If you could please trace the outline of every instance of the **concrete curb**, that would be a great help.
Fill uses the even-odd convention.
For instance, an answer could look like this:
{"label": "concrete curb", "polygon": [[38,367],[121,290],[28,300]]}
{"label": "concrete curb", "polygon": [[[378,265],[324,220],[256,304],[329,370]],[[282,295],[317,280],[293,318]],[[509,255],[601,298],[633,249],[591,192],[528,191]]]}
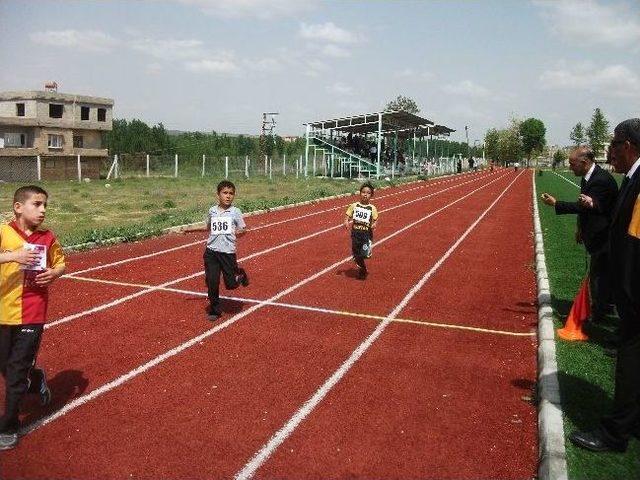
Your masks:
{"label": "concrete curb", "polygon": [[563,417],[557,370],[555,343],[555,332],[554,328],[550,289],[545,259],[543,238],[539,216],[534,170],[532,176],[533,190],[533,215],[535,242],[535,253],[538,300],[538,380],[537,388],[538,398],[538,419],[539,453],[538,478],[542,480],[568,480],[566,458]]}
{"label": "concrete curb", "polygon": [[[264,209],[243,213],[243,216],[248,216],[291,208],[304,205],[312,204],[316,202],[355,195],[353,192],[324,197],[320,197],[316,199]],[[90,242],[62,247],[65,252],[69,252],[85,250],[93,248],[121,243],[125,242],[126,239],[122,237],[116,237],[96,242]],[[162,230],[163,233],[174,233],[179,232],[181,228],[202,225],[204,225],[204,221],[169,227]],[[409,185],[433,179],[437,179],[446,178],[453,175],[453,174],[431,177],[426,180],[414,180],[407,182],[400,183],[400,185]],[[394,187],[398,185],[385,185],[375,189],[382,190]]]}

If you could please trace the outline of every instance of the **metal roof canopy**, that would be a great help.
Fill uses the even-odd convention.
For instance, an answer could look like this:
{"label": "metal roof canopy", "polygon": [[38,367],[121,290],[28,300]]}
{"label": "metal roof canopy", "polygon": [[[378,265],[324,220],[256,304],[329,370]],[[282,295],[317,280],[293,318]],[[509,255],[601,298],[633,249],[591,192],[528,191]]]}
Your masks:
{"label": "metal roof canopy", "polygon": [[345,132],[357,133],[361,134],[378,133],[380,130],[379,122],[381,117],[382,122],[381,132],[386,133],[413,130],[421,128],[426,129],[435,123],[429,120],[405,111],[386,111],[346,117],[312,122],[305,124],[315,130],[337,130]]}

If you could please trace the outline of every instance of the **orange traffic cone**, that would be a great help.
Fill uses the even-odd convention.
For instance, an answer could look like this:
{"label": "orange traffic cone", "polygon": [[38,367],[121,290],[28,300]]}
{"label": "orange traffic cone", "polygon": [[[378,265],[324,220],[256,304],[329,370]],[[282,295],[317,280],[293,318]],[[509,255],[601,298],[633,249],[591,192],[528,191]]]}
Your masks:
{"label": "orange traffic cone", "polygon": [[588,274],[582,283],[581,287],[575,298],[571,309],[563,328],[557,330],[558,337],[564,340],[571,341],[581,341],[588,340],[588,336],[582,332],[582,327],[585,321],[590,315],[589,280]]}

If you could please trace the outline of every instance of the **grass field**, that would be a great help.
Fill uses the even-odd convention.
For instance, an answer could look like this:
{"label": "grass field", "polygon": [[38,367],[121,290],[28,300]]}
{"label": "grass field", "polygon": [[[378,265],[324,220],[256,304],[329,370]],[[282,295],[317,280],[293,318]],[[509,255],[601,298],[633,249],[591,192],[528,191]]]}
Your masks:
{"label": "grass field", "polygon": [[[129,178],[122,180],[101,180],[84,183],[65,181],[43,182],[42,185],[50,194],[46,225],[51,225],[64,246],[100,241],[116,237],[132,240],[159,234],[163,228],[203,220],[208,209],[215,201],[215,189],[217,182],[210,179],[192,178]],[[312,178],[298,180],[294,176],[273,181],[263,178],[234,180],[238,189],[235,203],[244,213],[257,210],[355,191],[359,184],[355,181]],[[12,217],[11,205],[13,192],[22,184],[2,183],[0,187],[0,214],[5,220]],[[415,179],[407,176],[403,181]]]}
{"label": "grass field", "polygon": [[[568,440],[568,435],[575,429],[590,429],[596,427],[600,417],[611,408],[615,360],[605,355],[602,347],[615,324],[615,319],[611,318],[610,324],[599,330],[589,331],[590,342],[571,342],[557,341],[556,345],[559,376],[563,406],[568,467],[570,479],[601,479],[622,480],[640,478],[640,442],[632,440],[626,454],[608,453],[591,453],[573,446]],[[553,208],[545,205],[539,200],[540,217],[544,236],[546,258],[557,328],[561,326],[569,311],[574,297],[587,270],[586,256],[583,246],[575,244],[574,235],[577,218],[573,215],[556,216]],[[577,197],[579,187],[572,185],[550,171],[545,171],[543,175],[535,177],[538,193],[547,192],[562,200],[571,200]],[[571,172],[558,172],[569,180],[579,183]]]}

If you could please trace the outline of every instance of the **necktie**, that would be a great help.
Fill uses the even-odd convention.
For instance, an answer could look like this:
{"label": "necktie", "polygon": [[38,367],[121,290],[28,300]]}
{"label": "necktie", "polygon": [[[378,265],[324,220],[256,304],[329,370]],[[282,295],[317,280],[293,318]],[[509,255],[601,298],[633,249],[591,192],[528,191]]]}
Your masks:
{"label": "necktie", "polygon": [[587,182],[586,181],[584,177],[581,180],[581,192],[583,192],[585,188]]}
{"label": "necktie", "polygon": [[621,184],[620,191],[620,193],[622,193],[626,187],[629,182],[629,177],[627,176],[625,176]]}

